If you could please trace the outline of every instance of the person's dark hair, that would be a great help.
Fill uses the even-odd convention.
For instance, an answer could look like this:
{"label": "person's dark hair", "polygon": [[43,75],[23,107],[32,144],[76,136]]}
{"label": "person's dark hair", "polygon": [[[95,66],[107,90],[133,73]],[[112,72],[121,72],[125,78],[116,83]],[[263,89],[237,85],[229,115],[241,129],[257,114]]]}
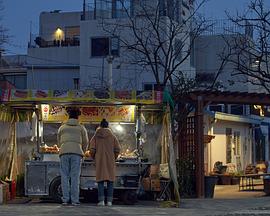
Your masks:
{"label": "person's dark hair", "polygon": [[106,120],[107,119],[102,119],[102,121],[100,123],[100,127],[103,128],[108,128],[109,124]]}
{"label": "person's dark hair", "polygon": [[66,109],[69,116],[69,118],[71,118],[78,119],[78,118],[81,114],[81,112],[79,108],[78,108],[70,107],[72,108],[68,108]]}

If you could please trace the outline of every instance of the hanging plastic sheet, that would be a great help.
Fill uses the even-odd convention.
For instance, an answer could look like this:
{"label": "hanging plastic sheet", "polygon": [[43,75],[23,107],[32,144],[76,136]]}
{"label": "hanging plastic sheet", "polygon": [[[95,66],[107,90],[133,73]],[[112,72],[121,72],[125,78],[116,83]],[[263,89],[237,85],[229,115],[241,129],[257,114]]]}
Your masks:
{"label": "hanging plastic sheet", "polygon": [[10,122],[0,122],[1,137],[0,138],[0,175],[1,177],[5,177],[9,175],[10,166],[11,164],[12,155],[11,146],[10,148],[13,139],[11,135],[13,130],[12,123]]}
{"label": "hanging plastic sheet", "polygon": [[31,158],[33,150],[35,146],[33,142],[31,142],[31,122],[17,122],[13,121],[11,122],[0,122],[1,137],[0,138],[0,176],[6,178],[11,179],[15,179],[17,175],[24,174],[24,166],[25,160],[29,160]]}
{"label": "hanging plastic sheet", "polygon": [[164,172],[163,175],[161,172],[161,175],[168,176],[166,169],[166,165],[168,164],[169,174],[170,179],[172,180],[174,185],[176,201],[179,205],[180,201],[179,187],[177,179],[176,165],[175,160],[176,162],[175,155],[175,151],[173,143],[173,141],[171,133],[171,125],[170,110],[169,106],[167,106],[166,111],[163,118],[163,124],[162,129],[160,134],[161,148],[161,160],[160,162]]}

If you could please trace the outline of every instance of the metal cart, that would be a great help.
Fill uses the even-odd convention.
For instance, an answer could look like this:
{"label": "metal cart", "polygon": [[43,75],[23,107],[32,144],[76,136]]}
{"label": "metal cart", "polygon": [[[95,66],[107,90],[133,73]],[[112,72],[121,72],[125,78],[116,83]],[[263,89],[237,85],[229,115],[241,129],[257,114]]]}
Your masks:
{"label": "metal cart", "polygon": [[[61,189],[60,166],[59,161],[36,161],[26,161],[25,166],[25,195],[30,196],[48,197],[52,198],[55,202],[61,202],[61,196],[62,194]],[[126,161],[122,162],[117,162],[116,167],[115,194],[117,198],[122,200],[126,204],[132,204],[136,201],[137,197],[137,192],[139,185],[139,178],[140,174],[139,171],[146,169],[149,164],[145,163],[140,164],[136,161]],[[86,196],[87,192],[91,193],[91,192],[95,193],[97,189],[97,185],[95,179],[95,165],[93,161],[84,161],[82,164],[82,168],[81,172],[80,183],[81,195]]]}

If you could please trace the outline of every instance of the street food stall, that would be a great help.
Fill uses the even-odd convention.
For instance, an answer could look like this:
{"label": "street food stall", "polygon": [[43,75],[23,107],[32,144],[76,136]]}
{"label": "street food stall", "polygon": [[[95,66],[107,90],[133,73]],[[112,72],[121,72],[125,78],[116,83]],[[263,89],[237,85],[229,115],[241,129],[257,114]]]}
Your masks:
{"label": "street food stall", "polygon": [[[121,146],[121,152],[116,162],[117,169],[116,170],[115,194],[127,204],[131,204],[135,202],[137,197],[141,178],[151,163],[155,162],[156,154],[159,154],[155,145],[160,131],[160,125],[155,125],[162,111],[162,93],[153,91],[145,92],[132,91],[110,92],[86,91],[60,91],[38,90],[5,90],[2,95],[2,103],[10,107],[15,110],[30,110],[33,112],[32,123],[36,145],[36,150],[33,154],[32,159],[25,162],[25,196],[51,197],[58,202],[61,200],[61,181],[59,167],[59,147],[56,139],[57,131],[62,122],[67,120],[67,115],[66,108],[71,106],[80,108],[82,114],[78,120],[85,125],[91,138],[100,121],[105,117],[110,123],[110,127],[118,138]],[[81,196],[85,195],[89,192],[96,191],[97,185],[95,181],[95,164],[92,158],[84,158],[82,166],[80,182]]]}

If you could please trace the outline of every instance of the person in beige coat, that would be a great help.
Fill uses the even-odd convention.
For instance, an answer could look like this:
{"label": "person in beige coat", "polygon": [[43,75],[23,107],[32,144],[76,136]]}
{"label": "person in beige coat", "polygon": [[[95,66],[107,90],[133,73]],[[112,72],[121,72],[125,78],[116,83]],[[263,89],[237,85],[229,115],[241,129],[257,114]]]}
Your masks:
{"label": "person in beige coat", "polygon": [[90,152],[91,156],[95,159],[96,167],[96,180],[98,183],[98,194],[99,206],[105,206],[104,199],[105,199],[104,194],[104,182],[108,183],[107,184],[107,205],[110,206],[112,205],[113,195],[113,184],[115,180],[116,167],[115,162],[116,158],[117,158],[120,151],[120,147],[119,143],[117,139],[109,127],[109,123],[104,119],[100,122],[100,127],[96,131],[90,142]]}
{"label": "person in beige coat", "polygon": [[60,148],[59,157],[60,155],[60,164],[61,184],[63,196],[62,199],[63,205],[67,205],[70,201],[74,205],[79,205],[79,187],[82,157],[84,156],[84,150],[86,149],[89,142],[87,132],[85,127],[79,123],[78,118],[80,114],[80,110],[75,108],[67,110],[69,117],[68,121],[61,126],[58,131],[57,137],[58,141],[58,145]]}

